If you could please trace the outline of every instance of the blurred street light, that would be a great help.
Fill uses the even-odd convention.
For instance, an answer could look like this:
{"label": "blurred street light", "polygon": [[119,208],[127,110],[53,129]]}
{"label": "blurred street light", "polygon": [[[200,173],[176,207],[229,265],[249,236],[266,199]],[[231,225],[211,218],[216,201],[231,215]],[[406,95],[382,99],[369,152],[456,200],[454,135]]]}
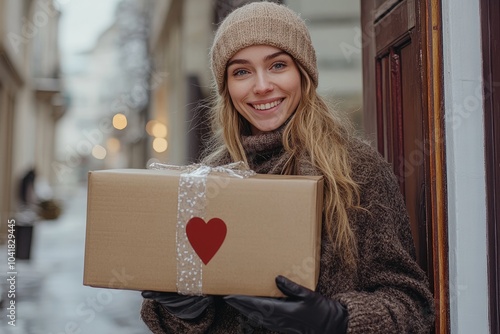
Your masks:
{"label": "blurred street light", "polygon": [[157,137],[153,141],[153,148],[156,152],[161,153],[166,151],[168,146],[168,143],[166,139]]}
{"label": "blurred street light", "polygon": [[153,126],[151,131],[153,136],[155,137],[159,137],[164,138],[167,136],[167,127],[163,124],[159,122],[156,122]]}
{"label": "blurred street light", "polygon": [[116,129],[120,130],[124,129],[127,125],[127,119],[125,115],[120,113],[118,113],[113,116],[113,122],[112,120],[113,125]]}
{"label": "blurred street light", "polygon": [[116,153],[120,151],[121,146],[120,142],[117,138],[111,137],[107,139],[106,144],[107,147],[109,152],[112,153]]}
{"label": "blurred street light", "polygon": [[92,150],[92,154],[94,158],[101,160],[103,160],[106,156],[107,153],[105,148],[103,146],[99,145],[95,145]]}

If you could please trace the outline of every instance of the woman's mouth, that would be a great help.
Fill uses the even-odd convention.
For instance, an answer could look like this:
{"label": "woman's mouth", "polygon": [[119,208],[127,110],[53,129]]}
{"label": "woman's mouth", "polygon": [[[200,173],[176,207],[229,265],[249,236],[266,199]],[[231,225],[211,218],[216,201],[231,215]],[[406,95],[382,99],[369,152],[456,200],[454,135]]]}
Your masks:
{"label": "woman's mouth", "polygon": [[269,103],[261,104],[251,104],[251,106],[255,109],[263,111],[273,108],[279,105],[283,100],[284,99],[280,99]]}

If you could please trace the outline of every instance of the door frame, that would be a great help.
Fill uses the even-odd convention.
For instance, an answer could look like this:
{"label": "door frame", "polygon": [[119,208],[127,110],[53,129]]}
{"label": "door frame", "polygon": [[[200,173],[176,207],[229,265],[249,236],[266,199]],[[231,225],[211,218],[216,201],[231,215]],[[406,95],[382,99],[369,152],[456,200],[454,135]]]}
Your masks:
{"label": "door frame", "polygon": [[427,134],[429,167],[430,193],[430,229],[433,264],[433,288],[436,311],[435,333],[450,333],[450,326],[448,244],[447,190],[445,136],[443,60],[442,21],[441,0],[422,0],[420,5],[422,34],[422,65],[426,70],[426,75],[423,79],[424,90],[423,105],[423,110],[427,110],[427,122],[428,130]]}
{"label": "door frame", "polygon": [[484,85],[483,90],[484,108],[485,142],[486,188],[487,194],[487,221],[488,243],[489,318],[491,333],[500,333],[500,221],[500,176],[499,172],[500,158],[500,115],[500,93],[498,89],[500,80],[500,68],[494,60],[500,53],[500,48],[497,43],[492,43],[500,38],[500,5],[497,1],[481,0],[480,6],[483,64],[483,79]]}

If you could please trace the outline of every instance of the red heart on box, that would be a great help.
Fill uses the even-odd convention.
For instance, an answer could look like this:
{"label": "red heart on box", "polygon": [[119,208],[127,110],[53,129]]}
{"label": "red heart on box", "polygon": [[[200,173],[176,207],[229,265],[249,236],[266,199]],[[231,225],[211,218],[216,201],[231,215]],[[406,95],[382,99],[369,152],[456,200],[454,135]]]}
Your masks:
{"label": "red heart on box", "polygon": [[227,229],[226,225],[222,219],[218,218],[213,218],[206,222],[201,217],[192,217],[186,225],[186,234],[189,241],[195,251],[206,266],[220,248],[226,237]]}

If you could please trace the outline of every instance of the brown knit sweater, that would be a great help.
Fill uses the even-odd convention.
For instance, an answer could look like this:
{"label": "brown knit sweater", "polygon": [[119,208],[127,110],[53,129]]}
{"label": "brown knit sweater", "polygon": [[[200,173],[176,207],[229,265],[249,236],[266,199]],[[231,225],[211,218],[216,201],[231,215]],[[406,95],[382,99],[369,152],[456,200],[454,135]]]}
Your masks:
{"label": "brown knit sweater", "polygon": [[[316,291],[343,304],[349,310],[348,333],[377,334],[428,333],[434,321],[434,308],[433,299],[425,274],[414,260],[414,247],[408,218],[404,202],[389,164],[372,148],[358,140],[353,140],[350,146],[350,155],[353,178],[360,185],[361,205],[368,211],[356,210],[349,212],[350,220],[358,241],[359,258],[357,270],[351,270],[344,268],[333,251],[333,247],[326,234],[322,235],[320,277]],[[193,321],[183,321],[169,314],[157,302],[145,300],[142,307],[141,317],[153,333],[272,333],[267,330],[256,326],[224,302],[221,297],[215,297],[215,303],[208,308],[200,318]],[[279,173],[287,157],[281,145],[281,132],[277,131],[256,136],[243,137],[243,143],[252,169],[259,173]],[[304,158],[299,165],[299,175],[319,175],[318,171]],[[213,163],[226,163],[225,158]]]}

